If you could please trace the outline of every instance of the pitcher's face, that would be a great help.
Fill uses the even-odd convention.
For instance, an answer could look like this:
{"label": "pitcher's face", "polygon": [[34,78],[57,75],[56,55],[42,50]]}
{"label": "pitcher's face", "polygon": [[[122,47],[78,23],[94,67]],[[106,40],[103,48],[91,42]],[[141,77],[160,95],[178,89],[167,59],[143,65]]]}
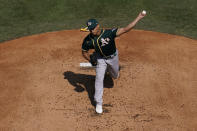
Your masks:
{"label": "pitcher's face", "polygon": [[100,35],[100,25],[97,25],[94,29],[90,31],[93,35]]}

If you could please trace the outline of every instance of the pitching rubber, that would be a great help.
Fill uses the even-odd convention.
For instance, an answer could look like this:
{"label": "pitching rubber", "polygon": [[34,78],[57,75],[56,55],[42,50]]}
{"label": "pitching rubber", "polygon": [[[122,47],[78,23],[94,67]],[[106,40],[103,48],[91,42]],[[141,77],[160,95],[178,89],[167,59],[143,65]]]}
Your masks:
{"label": "pitching rubber", "polygon": [[80,67],[92,67],[91,63],[80,63]]}

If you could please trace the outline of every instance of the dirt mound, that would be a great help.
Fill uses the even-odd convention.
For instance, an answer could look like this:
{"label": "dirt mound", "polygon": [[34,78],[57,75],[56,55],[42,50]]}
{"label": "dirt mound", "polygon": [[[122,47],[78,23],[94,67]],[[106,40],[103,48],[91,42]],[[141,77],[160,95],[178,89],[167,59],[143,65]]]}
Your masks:
{"label": "dirt mound", "polygon": [[26,37],[6,42],[0,44],[0,130],[11,131],[11,130],[20,131],[41,131],[45,130],[50,131],[111,131],[151,130],[169,130],[173,131],[188,130],[197,130],[197,63],[197,41],[182,37],[159,33],[144,31],[134,30],[116,39],[116,43],[119,50],[120,63],[122,67],[119,79],[114,81],[109,78],[105,78],[104,101],[104,114],[99,116],[95,114],[94,108],[91,103],[93,95],[91,92],[94,87],[95,70],[83,70],[79,68],[79,62],[86,62],[81,55],[81,45],[83,38],[88,34],[73,30],[68,31],[64,31],[48,33]]}

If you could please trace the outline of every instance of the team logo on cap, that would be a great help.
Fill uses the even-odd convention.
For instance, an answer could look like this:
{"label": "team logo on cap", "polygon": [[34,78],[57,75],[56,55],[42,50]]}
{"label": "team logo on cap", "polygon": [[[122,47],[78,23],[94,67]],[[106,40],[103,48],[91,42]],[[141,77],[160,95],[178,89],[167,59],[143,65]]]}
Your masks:
{"label": "team logo on cap", "polygon": [[88,26],[91,26],[92,24],[92,22],[88,22]]}

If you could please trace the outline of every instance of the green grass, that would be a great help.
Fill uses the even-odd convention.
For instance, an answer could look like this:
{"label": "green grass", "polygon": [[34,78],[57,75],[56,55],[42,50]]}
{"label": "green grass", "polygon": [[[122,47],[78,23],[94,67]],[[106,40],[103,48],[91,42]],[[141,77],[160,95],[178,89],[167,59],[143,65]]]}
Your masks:
{"label": "green grass", "polygon": [[88,18],[96,18],[100,23],[103,27],[120,27],[125,26],[135,18],[138,14],[138,13],[144,9],[147,10],[147,16],[141,21],[137,24],[136,29],[150,30],[154,31],[180,35],[192,38],[197,39],[197,0],[186,0],[182,1],[178,0],[0,0],[0,42],[24,36],[46,32],[69,29],[78,29],[84,26]]}

